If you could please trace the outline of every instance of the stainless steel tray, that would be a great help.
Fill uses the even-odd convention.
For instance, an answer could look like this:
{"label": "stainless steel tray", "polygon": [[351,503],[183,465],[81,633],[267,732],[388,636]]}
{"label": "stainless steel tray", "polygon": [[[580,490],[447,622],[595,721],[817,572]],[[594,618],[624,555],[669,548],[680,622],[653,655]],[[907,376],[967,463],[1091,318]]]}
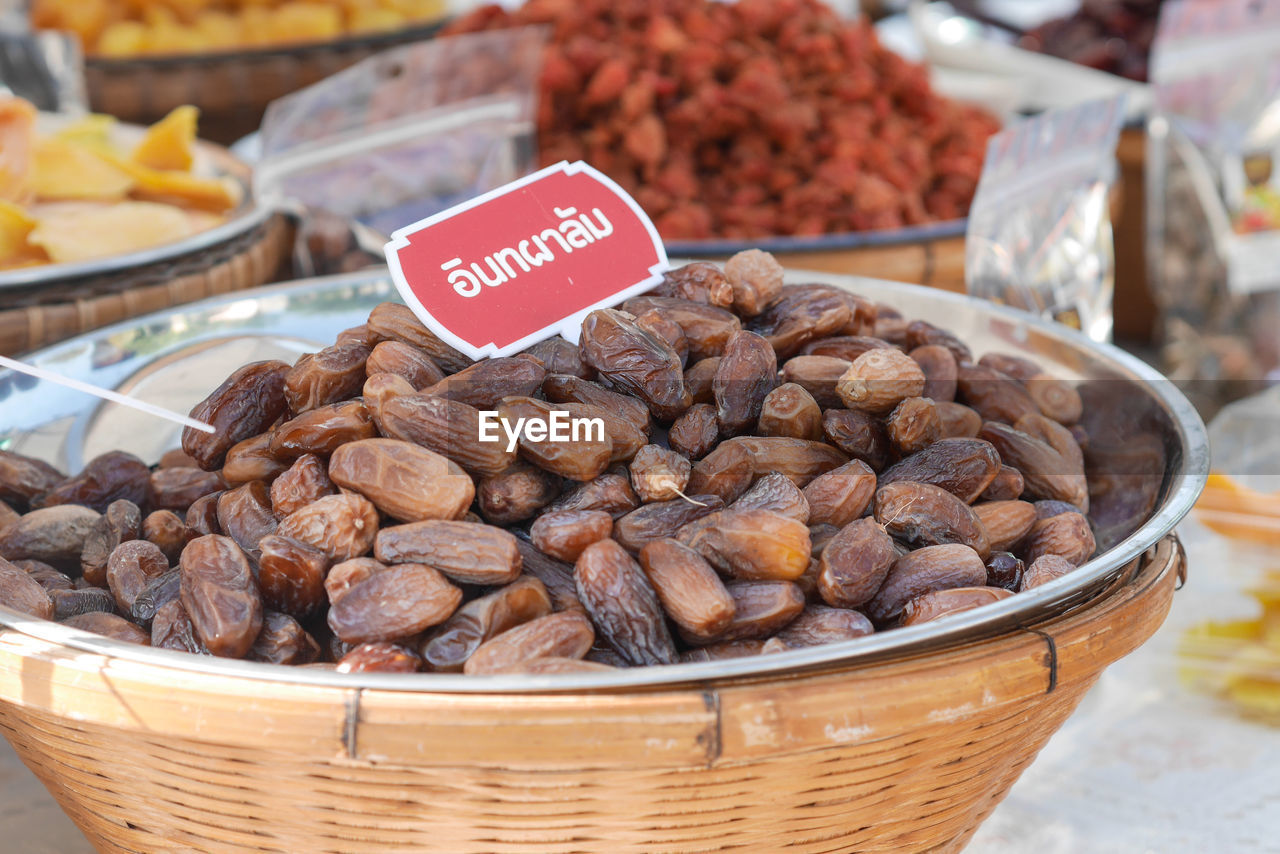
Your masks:
{"label": "stainless steel tray", "polygon": [[[256,204],[252,193],[251,168],[228,149],[208,142],[197,141],[194,171],[199,174],[228,176],[237,180],[243,189],[243,201],[222,223],[175,242],[112,256],[80,262],[44,265],[0,272],[0,292],[34,289],[54,283],[63,284],[79,279],[98,277],[127,270],[146,267],[199,252],[217,246],[249,232],[264,222],[272,212]],[[130,146],[139,140],[146,129],[137,125],[119,124],[114,129],[116,138],[122,146]],[[38,132],[49,133],[74,120],[62,115],[42,114],[38,121]]]}
{"label": "stainless steel tray", "polygon": [[[1169,532],[1189,512],[1203,486],[1210,462],[1204,425],[1186,399],[1154,369],[1115,348],[1094,343],[1078,333],[1019,312],[950,293],[878,280],[793,271],[789,280],[827,282],[895,306],[906,315],[938,323],[956,332],[979,354],[991,350],[1029,354],[1061,377],[1079,380],[1100,409],[1098,442],[1122,449],[1140,435],[1157,444],[1164,463],[1157,472],[1134,468],[1129,477],[1150,477],[1159,490],[1154,509],[1130,520],[1096,519],[1109,547],[1098,557],[1062,579],[983,608],[940,621],[825,646],[751,658],[578,675],[474,677],[436,674],[349,674],[195,656],[122,643],[0,608],[0,625],[82,650],[196,671],[302,683],[410,691],[459,692],[528,692],[670,686],[803,669],[845,666],[951,645],[1027,624],[1089,600]],[[35,364],[185,412],[243,361],[276,357],[288,358],[333,340],[338,331],[361,323],[375,304],[398,297],[385,273],[372,272],[280,285],[188,305],[81,336],[32,355]],[[91,456],[117,447],[151,460],[178,443],[178,430],[152,418],[45,383],[0,375],[0,447],[44,458],[65,470],[77,470]],[[1123,511],[1123,502],[1096,501],[1098,514]]]}

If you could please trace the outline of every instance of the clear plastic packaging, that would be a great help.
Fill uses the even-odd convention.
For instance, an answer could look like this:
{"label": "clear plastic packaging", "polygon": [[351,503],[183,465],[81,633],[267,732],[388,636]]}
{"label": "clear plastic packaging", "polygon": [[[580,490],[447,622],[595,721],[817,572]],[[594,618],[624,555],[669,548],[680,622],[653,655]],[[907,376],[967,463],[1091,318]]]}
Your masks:
{"label": "clear plastic packaging", "polygon": [[[531,27],[435,39],[381,53],[306,89],[271,103],[262,124],[262,155],[255,172],[255,190],[261,203],[294,210],[330,214],[302,227],[296,261],[304,275],[333,271],[334,259],[325,252],[345,242],[335,231],[334,218],[355,225],[347,246],[378,247],[392,231],[520,177],[536,168],[534,117],[545,28]],[[350,264],[350,256],[340,252],[337,269]]]}
{"label": "clear plastic packaging", "polygon": [[1035,312],[1083,331],[1097,341],[1110,340],[1113,322],[1114,256],[1109,193],[1116,176],[1115,149],[1125,113],[1125,95],[1068,108],[1050,111],[1021,123],[991,139],[982,177],[969,214],[966,244],[966,278],[969,294]]}
{"label": "clear plastic packaging", "polygon": [[1227,402],[1280,381],[1280,195],[1280,2],[1248,0],[1188,0],[1164,6],[1152,64],[1156,105],[1148,126],[1147,188],[1148,198],[1148,258],[1152,295],[1160,311],[1159,335],[1164,369],[1207,416]]}

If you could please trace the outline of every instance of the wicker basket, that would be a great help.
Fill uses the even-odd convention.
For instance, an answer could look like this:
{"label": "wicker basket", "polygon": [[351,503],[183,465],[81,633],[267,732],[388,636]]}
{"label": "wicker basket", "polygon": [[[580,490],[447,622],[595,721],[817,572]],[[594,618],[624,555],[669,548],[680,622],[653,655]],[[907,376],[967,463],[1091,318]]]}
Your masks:
{"label": "wicker basket", "polygon": [[1035,626],[949,648],[850,667],[745,680],[713,680],[685,687],[600,693],[451,694],[331,687],[202,674],[78,651],[11,629],[0,634],[0,725],[16,750],[100,851],[211,851],[366,852],[398,847],[465,854],[716,851],[952,851],[959,850],[1108,665],[1137,647],[1162,624],[1186,559],[1171,535],[1130,564],[1109,589],[1079,608]]}
{"label": "wicker basket", "polygon": [[323,79],[381,51],[433,37],[444,22],[413,26],[399,31],[284,47],[217,53],[127,59],[87,58],[85,74],[90,104],[95,111],[111,114],[124,121],[147,124],[157,120],[179,105],[193,104],[202,110],[201,136],[226,145],[258,129],[269,102]]}
{"label": "wicker basket", "polygon": [[218,245],[163,262],[91,278],[78,278],[27,290],[0,293],[0,354],[20,354],[107,325],[174,306],[241,289],[257,287],[277,280],[292,253],[293,225],[285,216],[276,215],[250,230]]}

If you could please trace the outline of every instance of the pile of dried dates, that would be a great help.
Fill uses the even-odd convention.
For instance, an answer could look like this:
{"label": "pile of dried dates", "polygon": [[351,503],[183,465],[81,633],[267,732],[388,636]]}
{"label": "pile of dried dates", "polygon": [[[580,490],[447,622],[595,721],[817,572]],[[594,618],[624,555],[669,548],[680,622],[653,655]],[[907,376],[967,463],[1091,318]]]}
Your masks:
{"label": "pile of dried dates", "polygon": [[640,203],[665,239],[752,238],[775,235],[813,235],[894,228],[965,217],[982,171],[988,137],[998,129],[998,120],[979,108],[946,99],[932,90],[926,67],[906,60],[881,45],[868,19],[844,20],[821,0],[574,0],[530,0],[517,9],[485,6],[449,25],[448,34],[543,24],[551,31],[539,83],[538,144],[543,164],[583,159],[613,178]]}
{"label": "pile of dried dates", "polygon": [[[217,432],[193,431],[154,468],[124,452],[105,453],[71,478],[35,459],[0,451],[0,602],[11,608],[118,639],[199,654],[356,671],[552,673],[740,657],[848,640],[969,610],[1056,579],[1089,559],[1095,549],[1081,447],[1082,401],[1076,389],[1021,357],[991,354],[978,359],[949,331],[825,284],[783,285],[783,270],[769,254],[751,249],[718,266],[699,262],[671,271],[655,291],[586,317],[579,345],[553,337],[516,356],[473,362],[441,342],[404,305],[385,303],[331,346],[289,364],[273,360],[243,365],[191,412]],[[558,442],[547,425],[564,415],[598,429]],[[486,422],[501,427],[499,441],[479,441]]]}

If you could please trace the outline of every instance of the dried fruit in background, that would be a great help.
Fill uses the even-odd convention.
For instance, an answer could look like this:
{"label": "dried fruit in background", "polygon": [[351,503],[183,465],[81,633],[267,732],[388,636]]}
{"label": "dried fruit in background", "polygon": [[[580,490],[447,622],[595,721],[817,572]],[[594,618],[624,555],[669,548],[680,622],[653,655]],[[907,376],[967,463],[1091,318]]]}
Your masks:
{"label": "dried fruit in background", "polygon": [[872,468],[878,470],[883,469],[889,458],[891,448],[887,432],[881,420],[866,413],[851,410],[829,409],[823,413],[822,421],[824,436],[831,444],[850,457],[863,461]]}
{"label": "dried fruit in background", "polygon": [[327,405],[305,412],[282,424],[273,431],[270,447],[272,453],[277,459],[288,460],[308,453],[327,456],[346,443],[374,437],[378,434],[370,413],[362,400],[356,399]]}
{"label": "dried fruit in background", "polygon": [[427,395],[457,401],[479,409],[493,409],[504,397],[525,397],[534,394],[541,386],[547,374],[546,367],[534,360],[518,356],[512,357],[491,358],[476,363],[457,373],[449,375],[421,392]]}
{"label": "dried fruit in background", "polygon": [[629,477],[613,472],[609,472],[592,481],[577,485],[548,506],[548,511],[587,510],[601,510],[616,519],[639,506],[639,501],[631,487]]}
{"label": "dried fruit in background", "polygon": [[269,491],[263,481],[254,481],[220,494],[217,505],[218,522],[221,532],[235,541],[255,563],[259,556],[258,543],[264,537],[277,531],[278,522],[271,509]]}
{"label": "dried fruit in background", "polygon": [[1035,508],[1029,503],[1018,500],[986,501],[975,505],[972,509],[986,532],[991,549],[995,552],[1012,550],[1031,529],[1036,520]]}
{"label": "dried fruit in background", "polygon": [[733,291],[733,308],[740,316],[751,317],[759,314],[780,295],[783,285],[783,268],[771,254],[755,249],[738,252],[725,263],[724,274]]}
{"label": "dried fruit in background", "polygon": [[231,447],[226,453],[224,463],[220,473],[224,482],[230,485],[237,485],[256,480],[271,482],[289,467],[288,459],[276,455],[271,448],[274,437],[273,433],[268,432],[244,440]]}
{"label": "dried fruit in background", "polygon": [[264,616],[262,629],[246,656],[249,660],[275,664],[302,665],[315,661],[321,653],[319,645],[290,615],[268,611]]}
{"label": "dried fruit in background", "polygon": [[828,409],[844,407],[837,390],[838,381],[848,370],[853,361],[826,355],[800,355],[788,359],[782,366],[782,380],[786,383],[798,385],[808,392],[819,406]]}
{"label": "dried fruit in background", "polygon": [[121,613],[130,613],[136,599],[151,581],[169,571],[169,561],[155,544],[142,540],[132,540],[121,544],[113,551],[107,565],[106,576],[107,583]]}
{"label": "dried fruit in background", "polygon": [[416,652],[400,644],[388,642],[369,642],[358,645],[345,654],[337,664],[336,671],[342,673],[375,673],[379,672],[400,673],[412,673],[421,669],[421,660]]}
{"label": "dried fruit in background", "polygon": [[0,450],[0,500],[13,503],[16,508],[24,507],[30,500],[51,490],[64,480],[65,476],[51,465],[39,460],[9,451]]}
{"label": "dried fruit in background", "polygon": [[146,646],[150,645],[150,636],[143,630],[117,615],[98,611],[93,611],[69,617],[61,623],[72,628],[90,632],[119,641]]}
{"label": "dried fruit in background", "polygon": [[414,443],[448,458],[476,477],[494,476],[510,467],[516,460],[517,450],[508,450],[505,438],[495,442],[479,441],[481,420],[480,411],[465,403],[414,393],[393,396],[383,400],[374,409],[374,418],[384,436]]}
{"label": "dried fruit in background", "polygon": [[[499,418],[510,426],[506,429],[517,430],[517,426],[523,419],[523,428],[519,430],[519,452],[522,458],[551,473],[573,480],[585,481],[597,477],[605,471],[612,462],[612,441],[604,430],[592,429],[591,425],[574,424],[579,431],[576,435],[566,423],[561,424],[569,434],[569,441],[552,440],[552,420],[556,407],[546,402],[529,397],[508,397],[498,407]],[[535,423],[539,432],[531,435],[530,425]],[[505,430],[499,441],[506,445]]]}
{"label": "dried fruit in background", "polygon": [[1087,519],[1079,513],[1072,512],[1059,514],[1047,519],[1035,522],[1022,542],[1023,558],[1031,566],[1042,556],[1052,554],[1066,559],[1073,567],[1082,565],[1091,557],[1096,547],[1095,537]]}
{"label": "dried fruit in background", "polygon": [[1076,567],[1072,562],[1057,554],[1045,554],[1030,563],[1027,567],[1021,582],[1020,591],[1026,591],[1058,579],[1072,571]]}
{"label": "dried fruit in background", "polygon": [[796,584],[785,581],[731,581],[727,586],[734,603],[734,616],[726,629],[717,636],[718,642],[727,642],[768,638],[789,624],[801,614],[805,606],[805,599],[801,590]]}
{"label": "dried fruit in background", "polygon": [[225,488],[226,484],[218,472],[207,472],[196,467],[177,467],[159,468],[150,474],[150,492],[153,506],[159,509],[166,509],[184,513],[190,505],[203,496]]}
{"label": "dried fruit in background", "polygon": [[980,500],[989,502],[1014,500],[1019,498],[1025,490],[1025,482],[1020,472],[1016,469],[1002,464],[996,476],[980,496]]}
{"label": "dried fruit in background", "polygon": [[656,290],[658,294],[726,308],[733,304],[734,291],[726,275],[717,265],[705,262],[694,262],[664,273],[663,281]]}

